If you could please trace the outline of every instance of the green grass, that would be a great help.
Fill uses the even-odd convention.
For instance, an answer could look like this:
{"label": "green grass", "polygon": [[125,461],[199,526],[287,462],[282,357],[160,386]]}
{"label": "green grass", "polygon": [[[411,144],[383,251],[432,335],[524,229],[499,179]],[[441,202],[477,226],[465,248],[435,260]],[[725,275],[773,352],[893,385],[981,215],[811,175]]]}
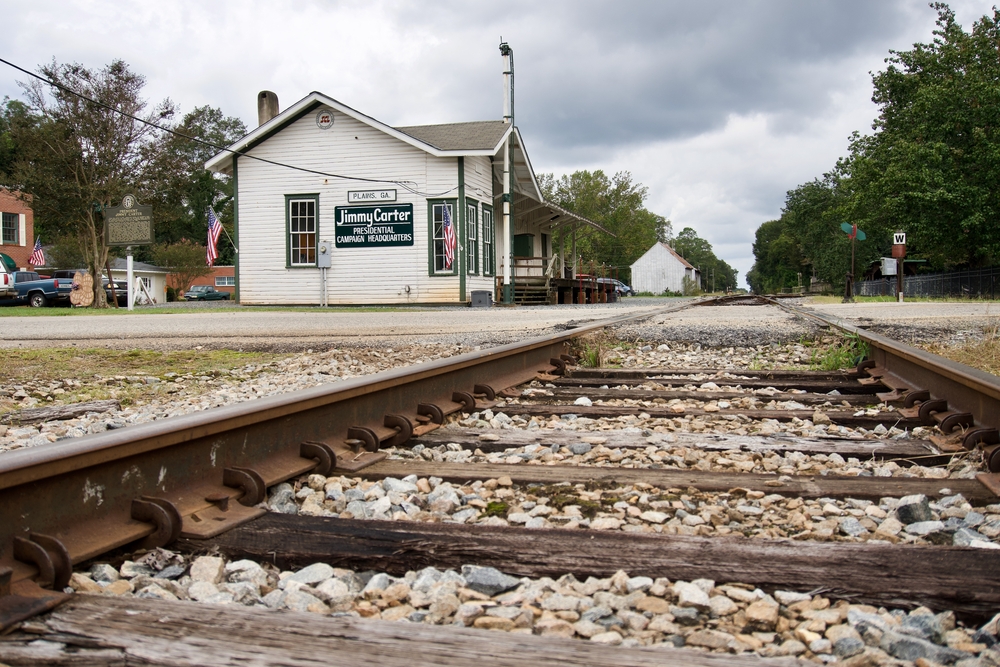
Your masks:
{"label": "green grass", "polygon": [[[127,351],[102,349],[48,348],[44,349],[6,349],[0,357],[0,375],[10,384],[35,384],[43,386],[68,380],[80,380],[80,387],[64,387],[65,393],[59,396],[60,403],[71,403],[114,398],[126,405],[143,400],[143,396],[159,393],[167,383],[146,384],[121,382],[95,383],[95,375],[102,378],[127,377],[155,377],[164,380],[167,373],[188,374],[205,377],[254,364],[265,364],[292,356],[288,354],[249,352],[237,352],[229,350],[178,350],[163,352],[136,349]],[[18,408],[12,400],[0,398],[0,414]]]}
{"label": "green grass", "polygon": [[854,367],[869,355],[869,345],[855,334],[846,334],[841,336],[839,341],[826,348],[814,350],[810,358],[809,365],[814,369],[831,371]]}

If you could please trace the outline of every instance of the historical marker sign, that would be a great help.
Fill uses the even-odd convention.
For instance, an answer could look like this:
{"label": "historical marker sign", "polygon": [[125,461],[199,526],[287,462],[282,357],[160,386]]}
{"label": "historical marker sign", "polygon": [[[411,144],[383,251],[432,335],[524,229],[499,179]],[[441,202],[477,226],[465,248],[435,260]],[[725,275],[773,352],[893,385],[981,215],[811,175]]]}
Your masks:
{"label": "historical marker sign", "polygon": [[111,246],[148,245],[154,243],[152,216],[152,207],[138,205],[136,198],[132,195],[127,195],[123,198],[121,207],[106,207],[105,212],[105,244]]}
{"label": "historical marker sign", "polygon": [[342,248],[409,246],[414,245],[413,223],[413,204],[398,204],[377,206],[335,206],[335,247]]}

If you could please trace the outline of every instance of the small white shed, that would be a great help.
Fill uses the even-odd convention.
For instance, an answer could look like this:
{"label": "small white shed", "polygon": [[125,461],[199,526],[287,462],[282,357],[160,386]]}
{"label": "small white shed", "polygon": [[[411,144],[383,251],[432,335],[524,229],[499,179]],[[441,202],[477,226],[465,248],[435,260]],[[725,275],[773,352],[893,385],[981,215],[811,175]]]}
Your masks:
{"label": "small white shed", "polygon": [[[133,273],[135,279],[142,282],[146,290],[155,303],[167,303],[166,293],[168,270],[138,261],[133,261]],[[116,283],[127,284],[127,260],[119,258],[110,260],[111,274]]]}
{"label": "small white shed", "polygon": [[637,292],[649,292],[661,295],[664,291],[683,292],[685,277],[700,287],[700,272],[664,242],[658,242],[631,265],[632,288]]}

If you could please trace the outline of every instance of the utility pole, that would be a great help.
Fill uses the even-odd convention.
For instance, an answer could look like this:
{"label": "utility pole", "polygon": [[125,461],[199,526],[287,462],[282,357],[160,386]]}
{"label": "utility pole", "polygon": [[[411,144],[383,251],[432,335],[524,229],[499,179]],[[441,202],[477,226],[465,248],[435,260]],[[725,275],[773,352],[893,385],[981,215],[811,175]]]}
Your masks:
{"label": "utility pole", "polygon": [[509,45],[501,40],[500,50],[505,62],[504,73],[504,122],[509,122],[511,126],[511,133],[504,145],[503,188],[502,203],[502,233],[503,239],[502,248],[504,260],[502,303],[509,304],[514,302],[514,287],[512,283],[512,266],[513,261],[511,232],[512,228],[512,189],[511,158],[510,154],[514,123],[513,98],[513,52]]}

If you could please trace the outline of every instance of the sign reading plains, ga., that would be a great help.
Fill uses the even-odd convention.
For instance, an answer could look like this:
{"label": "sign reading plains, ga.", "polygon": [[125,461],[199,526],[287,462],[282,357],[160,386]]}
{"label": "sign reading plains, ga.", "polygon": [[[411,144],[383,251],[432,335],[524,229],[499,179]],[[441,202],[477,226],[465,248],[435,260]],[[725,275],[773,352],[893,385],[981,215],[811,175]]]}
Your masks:
{"label": "sign reading plains, ga.", "polygon": [[413,224],[413,204],[397,204],[376,206],[339,206],[335,208],[335,247],[342,248],[409,246],[414,245]]}

